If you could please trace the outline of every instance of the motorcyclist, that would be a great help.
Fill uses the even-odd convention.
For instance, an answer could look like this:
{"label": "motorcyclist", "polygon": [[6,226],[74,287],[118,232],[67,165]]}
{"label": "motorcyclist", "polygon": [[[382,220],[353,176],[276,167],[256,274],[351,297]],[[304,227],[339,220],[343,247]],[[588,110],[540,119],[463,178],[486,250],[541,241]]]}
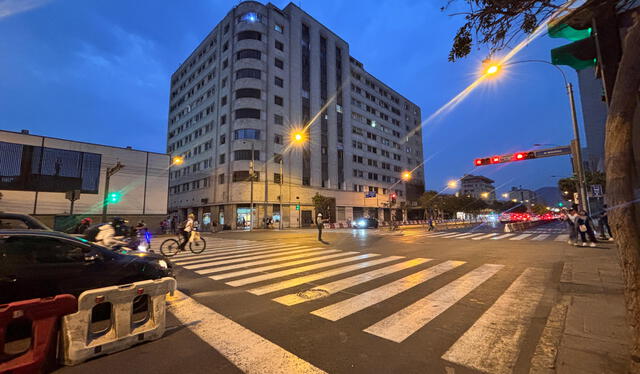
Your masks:
{"label": "motorcyclist", "polygon": [[125,225],[126,221],[119,217],[114,217],[110,222],[102,225],[98,227],[98,233],[96,234],[94,242],[101,245],[112,248],[112,247],[120,245],[126,246],[127,242],[122,240],[123,236],[123,232]]}
{"label": "motorcyclist", "polygon": [[90,225],[91,227],[92,222],[91,218],[86,217],[88,218],[83,218],[75,227],[73,231],[74,231],[75,234],[84,234],[84,233]]}

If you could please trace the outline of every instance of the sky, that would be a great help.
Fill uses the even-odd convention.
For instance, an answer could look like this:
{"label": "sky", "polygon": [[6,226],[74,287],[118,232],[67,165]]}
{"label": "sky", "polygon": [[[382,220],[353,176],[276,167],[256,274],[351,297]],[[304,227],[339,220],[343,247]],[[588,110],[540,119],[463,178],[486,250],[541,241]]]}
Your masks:
{"label": "sky", "polygon": [[[237,1],[207,0],[174,1],[170,0],[0,0],[0,129],[16,131],[27,128],[33,134],[160,152],[166,152],[166,134],[170,76]],[[547,64],[525,63],[508,67],[499,78],[482,84],[453,109],[423,124],[426,188],[441,191],[450,179],[458,179],[468,173],[486,176],[495,180],[498,195],[514,186],[533,189],[556,185],[558,178],[571,175],[570,157],[564,156],[473,168],[474,158],[534,149],[533,144],[567,145],[572,137],[570,113],[566,94],[560,74]],[[452,63],[447,60],[453,37],[464,18],[450,15],[456,10],[440,11],[449,0],[306,0],[294,2],[349,43],[351,55],[363,63],[366,70],[421,107],[424,120],[475,80],[486,50],[478,47],[465,59]],[[522,50],[512,61],[535,59],[549,60],[549,49],[569,42],[542,36]],[[577,86],[576,73],[566,67],[568,78]],[[272,1],[283,9],[289,1]]]}

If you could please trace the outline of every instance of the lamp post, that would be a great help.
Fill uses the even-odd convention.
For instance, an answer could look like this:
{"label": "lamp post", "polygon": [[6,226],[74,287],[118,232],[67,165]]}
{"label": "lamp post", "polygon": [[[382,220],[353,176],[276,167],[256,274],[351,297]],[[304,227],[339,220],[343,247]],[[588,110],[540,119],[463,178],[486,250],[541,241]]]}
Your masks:
{"label": "lamp post", "polygon": [[577,120],[573,88],[572,84],[568,81],[566,75],[562,69],[555,65],[547,61],[541,60],[523,60],[503,64],[495,63],[491,64],[485,71],[485,75],[489,76],[497,74],[502,67],[523,63],[533,62],[538,63],[543,63],[554,67],[561,73],[566,89],[569,101],[574,136],[575,146],[575,151],[572,146],[573,155],[576,160],[577,168],[576,172],[578,179],[580,193],[579,193],[582,206],[585,209],[590,213],[590,209],[586,189],[585,176],[583,167],[581,143],[580,141],[579,128]]}
{"label": "lamp post", "polygon": [[110,178],[123,168],[125,166],[118,161],[114,166],[106,169],[105,185],[103,205],[102,214],[102,221],[103,223],[107,222],[107,210],[109,202],[108,202]]}

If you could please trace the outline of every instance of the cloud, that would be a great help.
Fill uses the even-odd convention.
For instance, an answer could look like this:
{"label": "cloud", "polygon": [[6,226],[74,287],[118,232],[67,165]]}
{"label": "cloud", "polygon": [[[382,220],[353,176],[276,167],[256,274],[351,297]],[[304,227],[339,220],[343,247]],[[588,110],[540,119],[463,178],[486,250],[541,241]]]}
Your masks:
{"label": "cloud", "polygon": [[42,6],[51,1],[52,0],[0,0],[0,19],[37,8]]}

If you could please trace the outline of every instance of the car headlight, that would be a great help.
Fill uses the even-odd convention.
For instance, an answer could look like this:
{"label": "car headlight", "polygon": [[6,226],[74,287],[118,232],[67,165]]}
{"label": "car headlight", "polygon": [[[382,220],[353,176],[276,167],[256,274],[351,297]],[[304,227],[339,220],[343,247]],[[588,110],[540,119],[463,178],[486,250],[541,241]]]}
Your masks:
{"label": "car headlight", "polygon": [[367,226],[366,225],[366,221],[362,220],[360,221],[358,221],[358,225],[361,227]]}
{"label": "car headlight", "polygon": [[168,268],[168,265],[166,261],[164,260],[158,260],[158,264],[159,264],[161,268],[166,269]]}

